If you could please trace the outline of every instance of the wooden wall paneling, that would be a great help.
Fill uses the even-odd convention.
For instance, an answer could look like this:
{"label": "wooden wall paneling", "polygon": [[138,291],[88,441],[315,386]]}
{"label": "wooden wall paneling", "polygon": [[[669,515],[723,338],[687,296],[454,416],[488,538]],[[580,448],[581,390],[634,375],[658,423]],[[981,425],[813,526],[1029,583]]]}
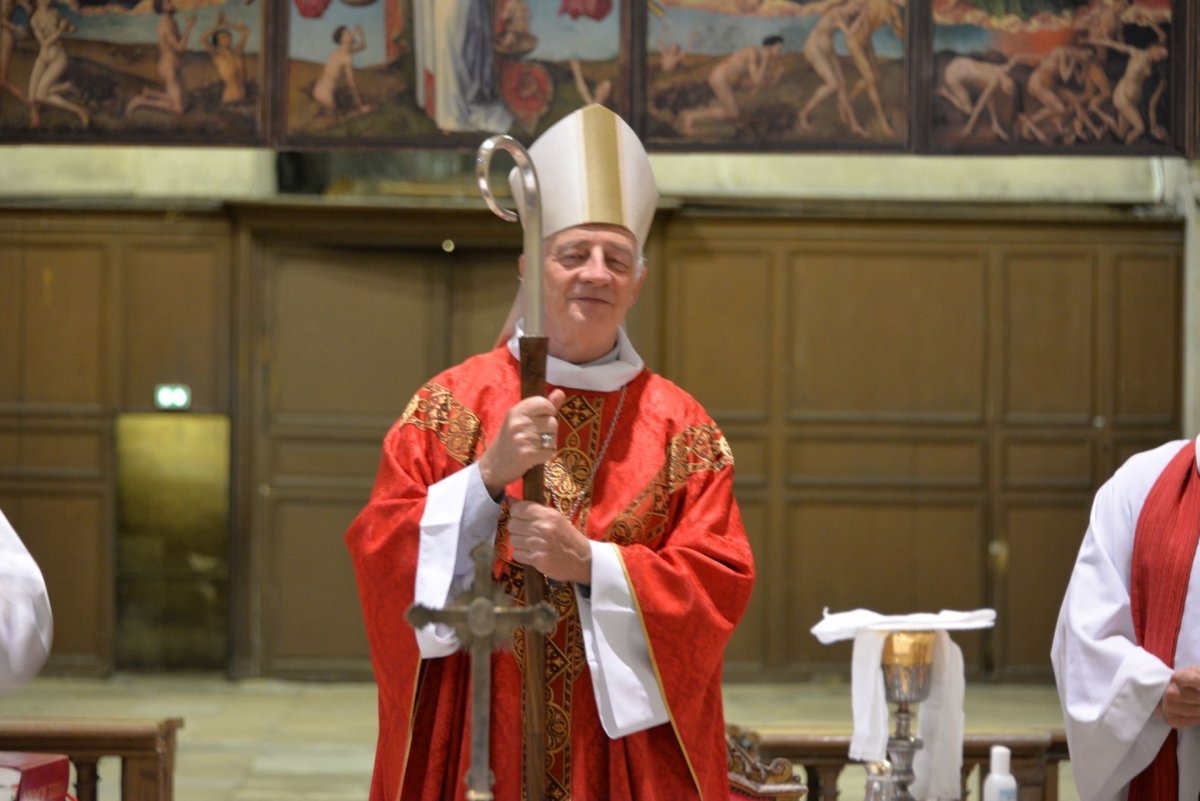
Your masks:
{"label": "wooden wall paneling", "polygon": [[674,242],[668,233],[665,258],[668,272],[660,276],[664,356],[663,371],[701,402],[729,439],[735,460],[735,495],[744,509],[744,522],[755,553],[758,578],[751,605],[735,635],[736,657],[725,666],[730,677],[760,675],[765,666],[783,664],[788,648],[787,640],[799,635],[779,595],[786,582],[783,540],[770,534],[782,520],[779,500],[778,441],[770,422],[777,395],[775,338],[779,329],[780,278],[778,246],[768,243],[729,242],[700,237],[682,237]]}
{"label": "wooden wall paneling", "polygon": [[[259,289],[260,393],[257,481],[260,511],[256,518],[264,539],[262,627],[264,670],[275,675],[288,675],[369,670],[369,658],[352,567],[341,535],[368,497],[383,436],[417,387],[432,374],[433,362],[446,359],[446,340],[437,334],[448,329],[435,264],[412,259],[397,266],[395,255],[369,249],[288,248],[271,251]],[[319,621],[339,620],[334,634],[316,636],[302,621],[320,606]],[[280,454],[293,457],[282,465],[273,460]],[[337,464],[350,470],[331,475]],[[375,451],[375,459],[364,457],[368,448]]]}
{"label": "wooden wall paneling", "polygon": [[[789,604],[800,620],[817,622],[826,606],[833,612],[866,607],[886,614],[954,608],[976,608],[983,593],[984,565],[982,558],[985,519],[984,496],[958,497],[880,491],[868,494],[827,491],[794,495],[789,510],[790,535],[795,544]],[[849,667],[850,645],[823,646],[809,635],[795,638],[794,664],[811,669],[846,671]],[[980,640],[969,636],[964,643],[964,657],[972,667],[980,663]]]}
{"label": "wooden wall paneling", "polygon": [[[767,647],[765,639],[774,627],[768,617],[779,612],[780,604],[768,595],[774,586],[771,582],[758,580],[756,584],[741,622],[735,630],[727,646],[725,660],[725,677],[735,680],[751,680],[761,676]],[[764,491],[739,488],[736,493],[740,510],[753,553],[757,556],[756,571],[761,575],[768,565],[762,558],[770,549],[767,521],[769,513],[768,499]],[[789,626],[791,638],[803,636],[802,629]]]}
{"label": "wooden wall paneling", "polygon": [[1180,249],[1155,243],[1159,233],[1118,230],[1090,233],[1066,229],[1058,237],[1044,237],[1047,251],[1039,256],[1030,241],[997,255],[996,279],[1001,288],[996,355],[1004,402],[993,432],[995,475],[993,488],[992,603],[1004,613],[998,624],[992,666],[996,676],[1049,678],[1048,644],[1069,573],[1086,527],[1093,492],[1128,455],[1172,438],[1179,424]]}
{"label": "wooden wall paneling", "polygon": [[941,248],[889,242],[850,242],[807,245],[793,255],[789,352],[784,363],[789,366],[789,415],[794,421],[882,421],[977,422],[982,418],[983,304],[984,272],[977,254],[957,248]]}
{"label": "wooden wall paneling", "polygon": [[[406,209],[386,206],[334,208],[320,202],[293,206],[242,204],[234,206],[237,264],[234,276],[237,381],[244,389],[236,398],[241,423],[234,428],[233,515],[237,529],[232,560],[232,674],[361,675],[369,669],[355,587],[348,573],[332,587],[332,606],[341,611],[343,626],[356,637],[319,656],[291,627],[292,614],[280,604],[280,585],[297,563],[311,567],[325,557],[350,568],[342,536],[350,520],[366,500],[375,475],[382,438],[419,384],[449,362],[453,327],[445,310],[450,292],[448,267],[481,248],[507,248],[506,270],[511,277],[521,239],[520,226],[505,224],[489,213]],[[274,527],[293,518],[294,504],[313,498],[324,506],[320,536],[302,531],[294,538]],[[462,320],[461,347],[491,325]],[[298,339],[279,339],[276,321],[297,333]],[[321,543],[320,554],[303,554],[305,538]],[[442,250],[448,232],[452,232],[455,252]],[[281,275],[296,266],[285,278],[287,293],[279,292]],[[322,292],[330,288],[328,314]],[[293,302],[279,307],[279,297]]]}
{"label": "wooden wall paneling", "polygon": [[[756,600],[768,605],[747,618],[744,626],[767,626],[766,634],[738,632],[740,642],[763,642],[762,675],[796,675],[846,667],[844,655],[818,648],[806,633],[825,604],[897,609],[995,606],[1002,611],[997,630],[966,637],[969,670],[1001,676],[1047,676],[1048,660],[1040,644],[1027,644],[1022,631],[1051,627],[1082,531],[1060,523],[1086,512],[1092,492],[1124,456],[1172,437],[1177,427],[1180,233],[1177,226],[942,222],[902,225],[871,221],[753,221],[678,215],[666,228],[667,280],[662,296],[666,372],[710,407],[732,412],[722,424],[748,467],[739,491],[764,488],[763,532],[754,541],[760,569]],[[768,353],[765,406],[754,381],[735,377],[738,396],[702,368],[715,352]],[[850,567],[871,563],[867,555],[887,548],[936,554],[927,564],[888,562],[883,576]],[[770,321],[739,298],[759,292],[763,271],[780,271],[768,281]],[[714,345],[695,334],[718,313],[730,334]],[[935,587],[927,598],[880,593],[887,584]],[[1036,544],[1054,528],[1026,509],[1056,509],[1054,539],[1039,555]],[[1137,328],[1157,305],[1170,307],[1152,326]],[[1138,360],[1127,380],[1118,360]]]}
{"label": "wooden wall paneling", "polygon": [[1091,424],[1095,384],[1096,266],[1094,254],[1084,247],[1064,248],[1049,243],[1038,249],[1012,249],[1005,252],[1003,270],[1005,300],[1001,327],[1005,335],[1003,417],[1007,424]]}
{"label": "wooden wall paneling", "polygon": [[389,424],[414,390],[428,377],[433,356],[444,354],[445,340],[437,334],[447,328],[442,319],[431,316],[431,300],[438,289],[432,265],[396,264],[396,258],[383,252],[304,249],[279,254],[268,279],[264,330],[269,358],[270,425],[316,421],[341,426],[351,421]]}
{"label": "wooden wall paneling", "polygon": [[263,589],[264,538],[261,534],[259,461],[255,448],[261,445],[263,424],[261,406],[266,341],[261,329],[262,303],[260,284],[268,267],[267,246],[261,242],[252,225],[235,215],[233,229],[233,270],[231,278],[231,319],[232,353],[231,380],[233,384],[231,417],[230,520],[231,524],[229,582],[230,623],[229,636],[229,671],[232,678],[240,679],[262,674]]}
{"label": "wooden wall paneling", "polygon": [[1004,590],[996,608],[999,621],[1004,622],[997,630],[1001,660],[997,667],[1002,675],[1009,678],[1028,677],[1049,679],[1049,652],[1062,597],[1087,524],[1091,501],[1091,492],[1050,496],[1009,496],[1000,505],[1001,528],[999,535],[1007,545],[1001,572],[1005,582]]}
{"label": "wooden wall paneling", "polygon": [[670,363],[672,373],[717,421],[767,421],[771,376],[770,347],[772,326],[776,324],[772,310],[772,298],[778,290],[771,251],[766,248],[712,247],[701,245],[675,248],[670,254],[672,274],[679,277],[670,283],[667,329],[671,332]]}
{"label": "wooden wall paneling", "polygon": [[674,215],[672,209],[665,209],[660,206],[644,246],[646,265],[646,275],[637,301],[626,317],[626,331],[650,369],[660,372],[665,361],[664,343],[666,308],[665,287],[669,274],[667,267],[667,233]]}
{"label": "wooden wall paneling", "polygon": [[449,306],[447,339],[449,343],[449,363],[457,363],[473,355],[492,349],[511,308],[519,287],[517,259],[510,251],[456,248],[454,253],[448,254],[439,267],[448,279]]}
{"label": "wooden wall paneling", "polygon": [[154,409],[153,390],[158,383],[182,383],[191,386],[193,412],[208,413],[229,411],[230,322],[230,242],[228,229],[218,228],[195,237],[177,237],[164,241],[142,238],[123,247],[121,260],[123,293],[121,322],[122,358],[121,407],[130,411],[146,411]]}
{"label": "wooden wall paneling", "polygon": [[105,414],[111,406],[111,375],[108,355],[113,343],[109,323],[111,247],[92,232],[49,233],[0,231],[0,238],[8,322],[5,333],[4,387],[0,392],[0,436],[9,442],[0,471],[0,492],[6,512],[43,570],[55,615],[55,640],[46,671],[100,675],[111,669],[113,598],[112,569],[110,424]]}
{"label": "wooden wall paneling", "polygon": [[1088,490],[1094,483],[1093,467],[1096,461],[1097,442],[1091,431],[1070,433],[1047,432],[1015,433],[1002,437],[999,442],[1000,474],[1003,490],[1008,491],[1039,489],[1068,490]]}
{"label": "wooden wall paneling", "polygon": [[[366,501],[378,466],[382,439],[414,393],[429,378],[458,359],[491,348],[516,292],[516,256],[508,248],[486,248],[470,242],[462,247],[363,247],[352,240],[337,248],[265,241],[255,246],[262,269],[249,288],[253,294],[251,327],[259,341],[251,378],[255,424],[252,520],[260,546],[262,596],[257,602],[262,673],[293,676],[370,675],[370,662],[352,567],[342,536]],[[321,629],[336,629],[327,636],[309,624],[314,620]]]}
{"label": "wooden wall paneling", "polygon": [[1122,427],[1176,427],[1180,419],[1182,331],[1181,277],[1178,252],[1159,248],[1120,250],[1112,255],[1115,262],[1116,280],[1114,387],[1110,390],[1114,399],[1113,423]]}
{"label": "wooden wall paneling", "polygon": [[0,409],[15,408],[23,395],[21,376],[23,356],[21,332],[24,326],[23,315],[23,251],[13,244],[0,239]]}
{"label": "wooden wall paneling", "polygon": [[105,311],[106,248],[102,242],[55,244],[30,242],[24,246],[22,365],[23,407],[51,413],[100,413],[106,405],[106,316]]}
{"label": "wooden wall paneling", "polygon": [[1099,483],[1104,481],[1131,457],[1144,451],[1150,450],[1171,441],[1196,437],[1194,432],[1181,432],[1178,426],[1173,429],[1154,432],[1116,432],[1113,438],[1112,457],[1113,468],[1101,479]]}
{"label": "wooden wall paneling", "polygon": [[[195,341],[195,332],[182,331],[213,310],[197,296],[179,298],[180,315],[163,314],[154,299],[181,287],[179,280],[153,283],[177,265],[172,256],[193,246],[227,254],[210,260],[214,269],[228,269],[228,226],[212,215],[10,210],[0,216],[0,456],[0,492],[20,509],[20,530],[44,568],[56,617],[56,643],[47,669],[53,672],[102,673],[112,669],[114,634],[114,480],[113,417],[124,409],[127,366],[145,370],[153,355],[135,346],[171,339]],[[207,394],[213,400],[228,394],[228,356],[208,369],[220,388]],[[154,254],[130,268],[129,259],[140,250]],[[204,331],[228,327],[208,319]],[[222,329],[219,335],[228,346],[228,334]],[[200,403],[213,405],[201,392]],[[137,278],[127,282],[131,269]]]}
{"label": "wooden wall paneling", "polygon": [[796,487],[861,487],[983,490],[986,471],[986,443],[979,435],[968,430],[930,431],[917,435],[907,432],[867,429],[859,427],[834,431],[817,429],[793,435],[788,451],[787,484]]}
{"label": "wooden wall paneling", "polygon": [[366,492],[292,488],[274,491],[268,505],[267,550],[271,557],[266,604],[266,650],[268,672],[273,675],[299,677],[316,676],[367,677],[371,675],[369,651],[364,630],[353,569],[341,536],[366,501]]}
{"label": "wooden wall paneling", "polygon": [[112,580],[111,497],[105,482],[78,483],[67,485],[44,480],[0,484],[0,505],[41,568],[54,615],[54,638],[46,672],[103,676],[111,670],[114,592]]}

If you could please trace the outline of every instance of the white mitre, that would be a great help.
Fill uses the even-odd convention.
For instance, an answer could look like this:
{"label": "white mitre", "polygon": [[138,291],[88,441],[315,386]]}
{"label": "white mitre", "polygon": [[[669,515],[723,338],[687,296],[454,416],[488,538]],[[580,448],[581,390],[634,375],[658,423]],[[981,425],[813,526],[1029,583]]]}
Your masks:
{"label": "white mitre", "polygon": [[[567,228],[588,224],[610,224],[626,228],[635,236],[640,256],[657,206],[658,194],[648,155],[633,129],[618,115],[601,105],[591,104],[564,117],[544,132],[528,149],[538,180],[543,239]],[[508,180],[524,226],[528,222],[522,181],[518,170],[513,169]],[[522,294],[520,290],[497,341],[498,345],[509,339],[523,310]]]}
{"label": "white mitre", "polygon": [[[528,149],[537,175],[540,193],[543,238],[573,226],[602,223],[622,226],[633,233],[639,246],[643,248],[657,205],[658,193],[647,153],[632,128],[619,116],[602,105],[591,104],[564,117],[544,132]],[[509,184],[524,219],[523,183],[514,169],[509,176]]]}

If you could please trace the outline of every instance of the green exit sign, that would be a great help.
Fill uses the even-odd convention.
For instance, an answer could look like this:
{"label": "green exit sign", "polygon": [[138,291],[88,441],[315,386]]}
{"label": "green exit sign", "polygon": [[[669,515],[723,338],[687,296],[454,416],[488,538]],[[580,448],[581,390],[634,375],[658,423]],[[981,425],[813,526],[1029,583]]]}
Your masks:
{"label": "green exit sign", "polygon": [[160,384],[155,387],[154,397],[155,401],[155,408],[162,410],[185,410],[191,407],[191,391],[189,386],[184,384]]}

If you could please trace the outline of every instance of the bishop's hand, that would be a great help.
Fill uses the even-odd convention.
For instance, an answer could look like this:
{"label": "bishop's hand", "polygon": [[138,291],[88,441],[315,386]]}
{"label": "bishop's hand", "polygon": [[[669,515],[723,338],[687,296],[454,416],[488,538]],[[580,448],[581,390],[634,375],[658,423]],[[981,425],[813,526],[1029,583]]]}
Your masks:
{"label": "bishop's hand", "polygon": [[1200,667],[1194,666],[1175,670],[1160,701],[1158,710],[1169,725],[1173,728],[1180,728],[1200,724]]}
{"label": "bishop's hand", "polygon": [[522,399],[509,410],[499,433],[479,460],[480,475],[489,494],[494,498],[500,497],[507,485],[520,478],[532,467],[548,462],[556,452],[558,428],[557,412],[566,399],[565,393],[557,388],[546,397],[535,396]]}
{"label": "bishop's hand", "polygon": [[532,502],[515,500],[510,502],[508,524],[509,540],[513,558],[518,563],[534,567],[550,579],[587,585],[591,584],[591,549],[587,538],[556,509]]}

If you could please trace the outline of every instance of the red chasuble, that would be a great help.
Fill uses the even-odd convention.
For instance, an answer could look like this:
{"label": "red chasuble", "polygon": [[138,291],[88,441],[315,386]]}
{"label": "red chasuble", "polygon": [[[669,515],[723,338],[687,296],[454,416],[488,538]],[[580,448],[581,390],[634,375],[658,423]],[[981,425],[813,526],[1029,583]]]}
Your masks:
{"label": "red chasuble", "polygon": [[[670,801],[729,798],[720,683],[724,648],[749,599],[754,575],[751,553],[732,491],[733,459],[723,436],[697,401],[665,379],[644,370],[620,394],[566,389],[568,397],[559,414],[558,452],[546,468],[548,495],[566,515],[592,480],[595,485],[579,507],[577,524],[591,539],[617,543],[670,718],[669,723],[613,740],[603,732],[596,707],[572,584],[553,584],[548,595],[562,618],[545,645],[547,798],[580,801]],[[447,370],[420,389],[386,438],[373,496],[345,536],[354,561],[379,692],[380,729],[371,801],[458,801],[469,762],[469,659],[462,653],[422,661],[413,632],[402,617],[413,600],[421,519],[429,486],[473,462],[500,428],[505,413],[520,398],[518,364],[504,347]],[[492,654],[491,760],[497,800],[521,799],[521,690],[524,638],[518,631],[511,650]],[[511,596],[523,600],[524,568],[508,560],[505,515],[500,516],[496,576]],[[617,427],[598,471],[592,468],[615,420]],[[507,493],[520,497],[519,481]]]}
{"label": "red chasuble", "polygon": [[[1196,466],[1196,442],[1189,441],[1162,472],[1145,500],[1136,528],[1132,556],[1130,590],[1134,630],[1140,646],[1170,667],[1174,667],[1175,652],[1192,568],[1200,534],[1200,478]],[[1128,801],[1178,801],[1177,734],[1173,728],[1154,761],[1130,783]]]}

